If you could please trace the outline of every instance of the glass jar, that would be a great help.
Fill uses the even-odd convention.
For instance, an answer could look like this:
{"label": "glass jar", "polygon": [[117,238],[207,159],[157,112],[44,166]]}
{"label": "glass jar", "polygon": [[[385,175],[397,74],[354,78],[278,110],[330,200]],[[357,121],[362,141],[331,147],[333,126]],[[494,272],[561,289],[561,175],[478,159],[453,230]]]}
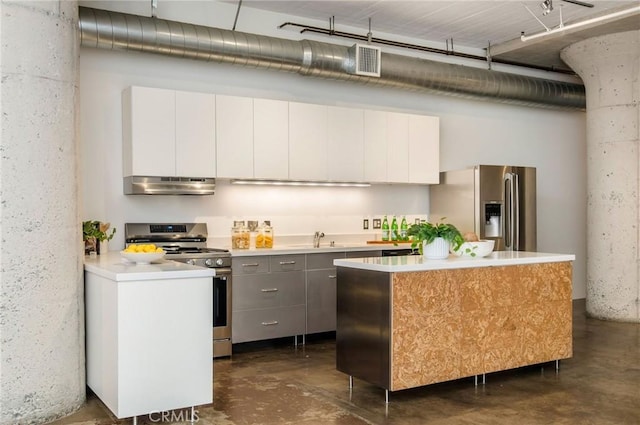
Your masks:
{"label": "glass jar", "polygon": [[249,230],[244,221],[235,221],[231,232],[232,234],[232,249],[250,249],[250,234]]}
{"label": "glass jar", "polygon": [[256,237],[256,248],[273,248],[273,230],[271,226],[269,221],[265,221],[258,229],[258,233]]}

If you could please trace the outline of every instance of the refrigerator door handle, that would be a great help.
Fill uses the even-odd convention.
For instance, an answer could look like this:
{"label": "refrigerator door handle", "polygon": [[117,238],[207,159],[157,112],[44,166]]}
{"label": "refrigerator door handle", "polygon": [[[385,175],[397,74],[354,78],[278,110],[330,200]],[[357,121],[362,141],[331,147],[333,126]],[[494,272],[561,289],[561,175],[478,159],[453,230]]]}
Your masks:
{"label": "refrigerator door handle", "polygon": [[513,250],[520,250],[520,236],[519,232],[520,222],[520,204],[519,195],[520,191],[519,184],[519,175],[514,173],[512,176],[513,185],[512,186],[512,197],[513,201],[512,214],[511,220],[513,228]]}
{"label": "refrigerator door handle", "polygon": [[511,173],[505,173],[503,178],[504,188],[504,199],[505,203],[504,220],[504,234],[505,250],[513,250],[514,248],[514,199],[514,175]]}

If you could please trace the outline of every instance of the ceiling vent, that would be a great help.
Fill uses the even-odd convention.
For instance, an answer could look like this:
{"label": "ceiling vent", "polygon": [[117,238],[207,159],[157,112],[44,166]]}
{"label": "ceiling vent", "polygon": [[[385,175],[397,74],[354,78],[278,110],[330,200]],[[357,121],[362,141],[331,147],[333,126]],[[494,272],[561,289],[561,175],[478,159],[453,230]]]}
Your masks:
{"label": "ceiling vent", "polygon": [[353,73],[357,75],[380,77],[381,61],[381,48],[368,45],[354,44],[349,50],[349,56],[355,59],[355,68]]}

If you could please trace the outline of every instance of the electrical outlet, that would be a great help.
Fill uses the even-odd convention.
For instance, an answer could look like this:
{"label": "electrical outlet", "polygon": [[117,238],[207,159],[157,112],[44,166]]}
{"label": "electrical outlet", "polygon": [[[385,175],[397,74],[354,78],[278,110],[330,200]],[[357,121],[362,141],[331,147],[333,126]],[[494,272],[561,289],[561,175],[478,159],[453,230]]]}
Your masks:
{"label": "electrical outlet", "polygon": [[373,229],[380,229],[381,227],[381,219],[373,219]]}
{"label": "electrical outlet", "polygon": [[369,220],[367,219],[363,219],[363,229],[365,230],[369,229]]}
{"label": "electrical outlet", "polygon": [[421,221],[420,218],[415,218],[415,223],[416,225],[420,225]]}

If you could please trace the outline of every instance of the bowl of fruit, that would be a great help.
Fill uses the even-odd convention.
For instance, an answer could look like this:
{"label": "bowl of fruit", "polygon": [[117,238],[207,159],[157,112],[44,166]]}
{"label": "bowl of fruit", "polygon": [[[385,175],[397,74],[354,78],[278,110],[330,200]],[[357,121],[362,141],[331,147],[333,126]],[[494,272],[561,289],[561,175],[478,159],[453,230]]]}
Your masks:
{"label": "bowl of fruit", "polygon": [[154,244],[133,244],[128,246],[124,251],[120,251],[121,256],[130,262],[138,264],[149,264],[152,262],[160,260],[165,256],[165,251]]}

